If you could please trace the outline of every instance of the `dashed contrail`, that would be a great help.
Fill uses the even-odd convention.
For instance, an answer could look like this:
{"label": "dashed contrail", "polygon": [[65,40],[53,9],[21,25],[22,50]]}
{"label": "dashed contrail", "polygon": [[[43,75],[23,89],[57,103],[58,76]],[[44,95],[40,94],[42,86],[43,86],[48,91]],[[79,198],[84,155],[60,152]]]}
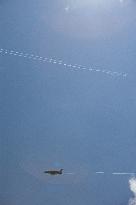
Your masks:
{"label": "dashed contrail", "polygon": [[[136,172],[112,172],[110,174],[112,174],[112,175],[130,175],[131,176],[136,174]],[[103,171],[97,171],[97,172],[95,172],[95,174],[107,174],[107,172],[103,172]],[[109,174],[109,173],[108,174]]]}
{"label": "dashed contrail", "polygon": [[58,59],[52,57],[50,58],[37,55],[15,50],[9,50],[1,48],[0,49],[0,54],[2,55],[6,55],[18,57],[25,58],[28,60],[38,61],[44,63],[48,63],[61,66],[62,67],[68,69],[72,71],[80,71],[95,72],[108,75],[115,77],[119,77],[126,78],[128,74],[123,72],[114,71],[101,68],[95,68],[95,66],[88,66],[80,65],[76,63],[76,64],[67,63],[62,60],[63,59],[58,60]]}

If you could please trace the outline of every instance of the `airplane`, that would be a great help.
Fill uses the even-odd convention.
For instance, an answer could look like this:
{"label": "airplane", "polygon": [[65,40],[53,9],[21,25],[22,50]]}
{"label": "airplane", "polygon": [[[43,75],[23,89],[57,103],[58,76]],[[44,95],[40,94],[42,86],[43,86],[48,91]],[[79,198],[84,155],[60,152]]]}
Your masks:
{"label": "airplane", "polygon": [[59,175],[63,173],[61,172],[65,169],[61,169],[59,170],[50,170],[44,171],[44,173],[52,175]]}

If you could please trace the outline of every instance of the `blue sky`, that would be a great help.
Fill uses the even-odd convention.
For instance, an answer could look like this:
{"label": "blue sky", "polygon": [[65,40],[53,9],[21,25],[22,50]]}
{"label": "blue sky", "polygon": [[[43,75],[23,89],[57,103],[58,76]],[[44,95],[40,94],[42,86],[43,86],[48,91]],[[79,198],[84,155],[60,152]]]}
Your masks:
{"label": "blue sky", "polygon": [[[127,204],[132,194],[129,189],[129,175],[113,175],[114,172],[136,172],[135,160],[136,152],[135,146],[136,142],[135,116],[136,102],[135,89],[136,85],[135,76],[135,68],[136,64],[135,57],[136,50],[135,41],[136,26],[135,21],[135,13],[136,5],[135,1],[111,1],[104,0],[90,1],[56,1],[16,1],[0,1],[0,49],[4,49],[0,55],[0,98],[1,112],[0,117],[1,163],[0,176],[1,180],[0,195],[1,204],[8,205],[12,204],[17,205],[27,204],[31,205],[44,204],[91,204],[95,205],[100,204]],[[43,171],[51,168],[64,168],[64,175],[54,178],[44,176]],[[96,174],[97,171],[103,171],[105,174]],[[10,51],[17,52],[15,56]],[[42,59],[47,58],[47,62]],[[127,76],[123,77],[124,72]],[[42,60],[38,60],[41,56]]]}

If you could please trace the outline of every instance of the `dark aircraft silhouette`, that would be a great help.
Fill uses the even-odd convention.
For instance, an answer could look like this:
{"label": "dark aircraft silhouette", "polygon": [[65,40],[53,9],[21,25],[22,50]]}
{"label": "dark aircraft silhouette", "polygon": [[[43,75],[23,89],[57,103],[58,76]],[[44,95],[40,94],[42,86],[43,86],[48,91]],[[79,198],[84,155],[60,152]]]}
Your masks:
{"label": "dark aircraft silhouette", "polygon": [[51,175],[58,175],[62,174],[63,169],[59,169],[61,170],[48,170],[43,172]]}

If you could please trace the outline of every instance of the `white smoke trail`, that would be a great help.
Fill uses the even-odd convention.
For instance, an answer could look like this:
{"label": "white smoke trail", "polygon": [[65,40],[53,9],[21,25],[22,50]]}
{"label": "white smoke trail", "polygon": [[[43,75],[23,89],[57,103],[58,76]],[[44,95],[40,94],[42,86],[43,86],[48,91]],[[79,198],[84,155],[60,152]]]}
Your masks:
{"label": "white smoke trail", "polygon": [[130,199],[128,205],[136,205],[136,178],[135,177],[131,177],[133,178],[130,178],[129,183],[129,187],[132,192],[134,196],[131,198]]}
{"label": "white smoke trail", "polygon": [[102,171],[98,171],[94,173],[98,174],[104,174],[104,172]]}
{"label": "white smoke trail", "polygon": [[65,63],[62,59],[58,60],[54,58],[51,57],[51,58],[41,56],[27,53],[22,52],[15,50],[9,50],[1,48],[0,49],[0,54],[2,55],[6,55],[20,57],[35,61],[39,61],[45,63],[45,62],[48,63],[58,65],[68,69],[72,71],[80,71],[78,70],[93,72],[102,73],[108,75],[117,77],[121,77],[126,78],[128,74],[126,73],[114,71],[102,69],[95,68],[92,66],[87,67],[82,65],[74,64]]}
{"label": "white smoke trail", "polygon": [[112,175],[131,175],[131,176],[135,174],[134,172],[113,172]]}

